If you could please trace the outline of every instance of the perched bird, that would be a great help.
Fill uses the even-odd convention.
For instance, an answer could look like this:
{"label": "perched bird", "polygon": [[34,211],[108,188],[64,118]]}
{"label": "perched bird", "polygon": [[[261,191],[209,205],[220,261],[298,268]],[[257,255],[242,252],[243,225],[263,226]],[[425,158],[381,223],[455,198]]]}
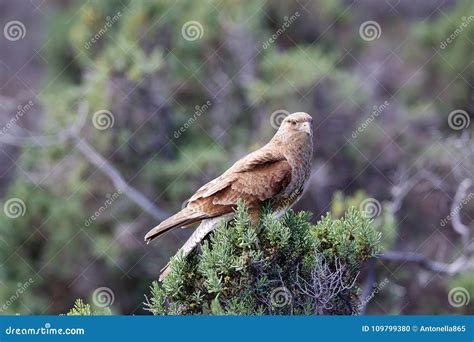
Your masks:
{"label": "perched bird", "polygon": [[[149,242],[153,239],[175,228],[189,226],[197,223],[201,223],[179,251],[186,256],[198,245],[207,234],[217,227],[221,220],[231,221],[238,200],[242,200],[248,209],[252,220],[258,220],[260,210],[264,204],[269,203],[271,207],[277,214],[281,214],[292,206],[301,197],[306,182],[310,176],[313,145],[312,117],[308,114],[303,112],[297,112],[287,116],[282,122],[277,132],[267,145],[239,160],[222,175],[201,187],[187,202],[186,206],[179,212],[162,222],[146,234],[145,241]],[[162,271],[160,280],[164,279],[170,270],[167,265]]]}

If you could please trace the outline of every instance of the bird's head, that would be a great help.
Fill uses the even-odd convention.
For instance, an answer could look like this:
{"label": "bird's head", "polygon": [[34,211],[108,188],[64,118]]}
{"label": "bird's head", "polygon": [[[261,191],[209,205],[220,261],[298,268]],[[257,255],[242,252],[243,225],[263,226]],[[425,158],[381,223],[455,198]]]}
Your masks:
{"label": "bird's head", "polygon": [[297,112],[287,116],[282,122],[277,133],[276,132],[275,138],[285,143],[289,143],[296,140],[305,139],[312,139],[313,131],[313,121],[312,117],[308,114],[304,112]]}

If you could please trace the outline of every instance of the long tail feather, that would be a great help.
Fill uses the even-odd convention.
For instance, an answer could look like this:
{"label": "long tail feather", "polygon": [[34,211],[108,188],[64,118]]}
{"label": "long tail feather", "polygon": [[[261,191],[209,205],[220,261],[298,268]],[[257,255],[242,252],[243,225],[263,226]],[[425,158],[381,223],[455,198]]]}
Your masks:
{"label": "long tail feather", "polygon": [[197,212],[193,210],[188,208],[184,208],[184,209],[162,222],[157,226],[150,230],[145,236],[145,241],[148,243],[153,239],[167,232],[172,229],[179,227],[185,226],[202,220],[208,217],[205,214]]}

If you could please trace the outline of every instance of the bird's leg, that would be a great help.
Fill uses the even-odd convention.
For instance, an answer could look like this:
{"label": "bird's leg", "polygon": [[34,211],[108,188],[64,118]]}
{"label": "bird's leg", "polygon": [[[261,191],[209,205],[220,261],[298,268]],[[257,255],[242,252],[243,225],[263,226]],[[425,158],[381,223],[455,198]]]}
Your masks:
{"label": "bird's leg", "polygon": [[254,209],[249,209],[248,213],[249,215],[250,220],[252,224],[258,227],[260,222],[260,209],[256,208],[252,208]]}

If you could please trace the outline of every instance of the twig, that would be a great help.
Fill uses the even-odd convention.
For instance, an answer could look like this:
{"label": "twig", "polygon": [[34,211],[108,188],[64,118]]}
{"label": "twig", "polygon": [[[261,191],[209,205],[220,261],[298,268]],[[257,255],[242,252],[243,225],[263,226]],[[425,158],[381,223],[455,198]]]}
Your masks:
{"label": "twig", "polygon": [[466,195],[467,190],[471,187],[472,183],[470,179],[464,179],[459,185],[453,200],[452,207],[451,205],[452,225],[453,229],[461,236],[463,242],[463,246],[467,247],[470,241],[470,231],[468,227],[462,223],[461,216],[462,203]]}
{"label": "twig", "polygon": [[[450,214],[453,228],[457,234],[461,236],[463,244],[463,254],[451,263],[445,263],[432,260],[421,254],[408,252],[396,251],[388,251],[381,255],[380,259],[389,261],[415,264],[427,270],[452,276],[469,269],[474,268],[474,261],[471,257],[474,252],[474,244],[470,245],[470,232],[469,227],[463,224],[461,220],[461,215],[462,201],[465,199],[467,191],[472,184],[471,179],[464,179],[459,185],[453,200]],[[409,178],[405,178],[392,188],[392,201],[388,203],[387,208],[392,211],[393,216],[399,210],[405,198],[415,185],[424,180],[428,181],[436,188],[443,188],[443,182],[434,174],[427,170],[423,170]]]}
{"label": "twig", "polygon": [[417,265],[429,271],[444,274],[451,276],[474,268],[474,262],[467,257],[470,255],[462,255],[451,263],[445,263],[431,260],[422,254],[396,251],[387,251],[381,255],[380,258],[382,260],[405,263],[409,263]]}
{"label": "twig", "polygon": [[103,157],[87,142],[79,137],[75,137],[79,151],[94,165],[105,175],[109,178],[117,189],[119,189],[128,197],[138,205],[145,211],[158,220],[163,220],[168,217],[168,214],[163,210],[159,208],[140,192],[126,182],[117,169],[113,166]]}
{"label": "twig", "polygon": [[22,136],[12,135],[8,133],[0,135],[0,143],[3,143],[19,147],[30,146],[34,146],[44,148],[54,145],[65,143],[68,140],[78,135],[80,131],[85,124],[87,116],[88,108],[87,103],[83,102],[79,106],[76,122],[69,128],[67,128],[51,136],[26,136],[27,131],[20,127],[16,128],[22,132]]}
{"label": "twig", "polygon": [[23,147],[24,146],[36,146],[41,148],[45,148],[54,145],[67,142],[69,140],[74,140],[79,151],[85,156],[87,160],[98,168],[104,175],[110,179],[116,188],[121,190],[126,196],[154,218],[161,221],[168,217],[168,213],[157,206],[152,202],[148,198],[125,181],[120,172],[108,161],[93,148],[86,140],[81,138],[80,133],[86,122],[88,111],[88,104],[84,101],[79,104],[77,119],[73,126],[63,130],[53,136],[37,136],[33,137],[21,136],[13,136],[9,134],[0,135],[0,143]]}

